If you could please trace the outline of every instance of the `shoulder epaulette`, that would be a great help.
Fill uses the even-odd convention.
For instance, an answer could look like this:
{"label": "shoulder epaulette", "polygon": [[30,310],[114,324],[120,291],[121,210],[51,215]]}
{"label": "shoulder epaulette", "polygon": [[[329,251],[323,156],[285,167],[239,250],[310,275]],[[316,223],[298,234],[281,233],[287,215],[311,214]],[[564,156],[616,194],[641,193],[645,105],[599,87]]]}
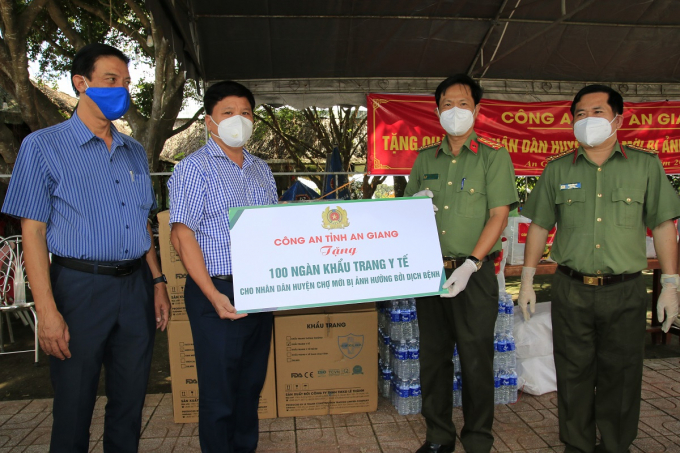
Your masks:
{"label": "shoulder epaulette", "polygon": [[477,141],[495,150],[497,150],[503,147],[503,145],[495,141],[485,138],[477,136]]}
{"label": "shoulder epaulette", "polygon": [[653,155],[657,155],[658,151],[649,148],[645,148],[633,145],[627,144],[629,145],[622,145],[633,150],[640,151],[649,154]]}
{"label": "shoulder epaulette", "polygon": [[441,143],[443,141],[439,140],[441,141],[434,142],[424,146],[418,149],[417,152],[420,152],[426,149],[434,147],[438,147]]}
{"label": "shoulder epaulette", "polygon": [[571,154],[575,152],[579,148],[574,148],[569,150],[568,150],[553,156],[549,157],[546,159],[546,163],[548,163],[554,161]]}

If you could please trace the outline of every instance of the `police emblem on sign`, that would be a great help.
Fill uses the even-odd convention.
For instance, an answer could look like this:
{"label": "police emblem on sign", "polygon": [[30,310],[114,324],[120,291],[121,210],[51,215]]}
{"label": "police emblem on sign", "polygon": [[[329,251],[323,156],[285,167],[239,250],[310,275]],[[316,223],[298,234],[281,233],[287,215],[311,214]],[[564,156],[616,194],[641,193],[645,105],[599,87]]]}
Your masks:
{"label": "police emblem on sign", "polygon": [[350,359],[352,359],[358,356],[362,349],[364,344],[364,335],[358,335],[351,334],[344,336],[338,336],[338,342],[339,348],[344,356]]}
{"label": "police emblem on sign", "polygon": [[326,229],[342,229],[348,227],[349,225],[347,214],[348,213],[339,206],[334,209],[328,207],[323,211],[322,216],[322,227]]}

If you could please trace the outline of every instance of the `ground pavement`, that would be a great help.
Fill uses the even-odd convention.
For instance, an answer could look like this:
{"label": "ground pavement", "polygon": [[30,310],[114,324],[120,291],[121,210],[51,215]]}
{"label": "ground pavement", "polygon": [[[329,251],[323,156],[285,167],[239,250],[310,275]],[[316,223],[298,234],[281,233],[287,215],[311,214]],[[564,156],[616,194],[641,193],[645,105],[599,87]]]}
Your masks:
{"label": "ground pavement", "polygon": [[[298,452],[387,453],[413,452],[423,443],[425,434],[424,419],[419,415],[399,416],[386,399],[380,398],[378,411],[370,413],[309,417],[281,418],[261,421],[258,452],[294,453]],[[638,435],[631,452],[680,452],[680,358],[645,359],[642,398],[642,410]],[[535,397],[524,393],[514,405],[496,406],[494,428],[495,442],[493,451],[506,452],[544,452],[563,451],[558,436],[556,393]],[[0,401],[0,452],[47,452],[51,428],[51,399],[35,399],[31,400]],[[172,420],[172,394],[148,394],[145,403],[140,452],[199,452],[196,424],[175,424]],[[91,429],[91,452],[101,452],[103,428],[105,397],[100,397],[97,402]],[[455,409],[453,417],[459,431],[462,425],[462,411]],[[456,451],[464,451],[460,446]]]}

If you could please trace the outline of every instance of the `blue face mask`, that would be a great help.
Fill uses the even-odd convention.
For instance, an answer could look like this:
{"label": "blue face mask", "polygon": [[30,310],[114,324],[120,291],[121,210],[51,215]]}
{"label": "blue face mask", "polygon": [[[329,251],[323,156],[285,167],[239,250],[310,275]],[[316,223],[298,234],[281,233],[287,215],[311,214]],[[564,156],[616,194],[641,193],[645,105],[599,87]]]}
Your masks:
{"label": "blue face mask", "polygon": [[118,119],[124,115],[128,110],[130,106],[130,96],[128,90],[123,87],[89,87],[84,77],[87,88],[85,92],[88,97],[93,100],[107,119],[111,121]]}

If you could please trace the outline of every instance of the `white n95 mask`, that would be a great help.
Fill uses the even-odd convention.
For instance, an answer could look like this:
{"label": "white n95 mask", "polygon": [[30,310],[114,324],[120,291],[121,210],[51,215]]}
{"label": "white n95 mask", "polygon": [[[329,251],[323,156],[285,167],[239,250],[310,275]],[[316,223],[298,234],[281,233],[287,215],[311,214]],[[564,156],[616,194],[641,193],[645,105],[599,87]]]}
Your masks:
{"label": "white n95 mask", "polygon": [[220,135],[214,134],[219,138],[228,146],[233,147],[242,147],[252,135],[253,123],[252,121],[240,115],[235,115],[221,121],[219,124],[215,122],[211,115],[211,121],[218,126],[218,134]]}
{"label": "white n95 mask", "polygon": [[449,135],[459,136],[464,134],[473,126],[474,122],[473,112],[466,109],[462,109],[457,107],[445,111],[440,114],[440,123]]}
{"label": "white n95 mask", "polygon": [[601,144],[610,137],[616,133],[616,130],[612,131],[611,123],[615,120],[618,115],[616,115],[611,121],[607,121],[606,118],[600,117],[588,117],[574,123],[574,134],[576,139],[582,144],[592,147],[597,146]]}

